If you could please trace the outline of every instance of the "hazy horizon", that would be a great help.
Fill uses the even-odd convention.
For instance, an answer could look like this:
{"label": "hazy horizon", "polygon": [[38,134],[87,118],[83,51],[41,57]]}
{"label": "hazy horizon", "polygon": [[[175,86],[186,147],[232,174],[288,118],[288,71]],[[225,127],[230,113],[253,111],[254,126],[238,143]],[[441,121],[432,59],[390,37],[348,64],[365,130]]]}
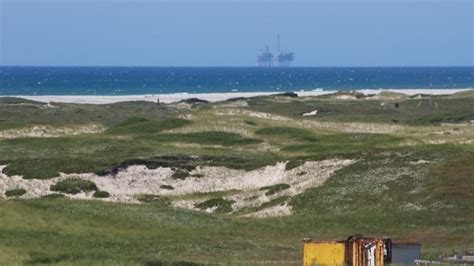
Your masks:
{"label": "hazy horizon", "polygon": [[276,50],[276,35],[280,33],[282,50],[295,52],[294,66],[303,67],[414,67],[473,66],[473,49],[472,2],[468,0],[444,1],[352,1],[348,0],[311,2],[303,1],[290,2],[284,1],[201,1],[197,2],[185,1],[108,1],[0,0],[0,66],[37,66],[172,67],[254,67],[256,54],[268,44],[271,50]]}

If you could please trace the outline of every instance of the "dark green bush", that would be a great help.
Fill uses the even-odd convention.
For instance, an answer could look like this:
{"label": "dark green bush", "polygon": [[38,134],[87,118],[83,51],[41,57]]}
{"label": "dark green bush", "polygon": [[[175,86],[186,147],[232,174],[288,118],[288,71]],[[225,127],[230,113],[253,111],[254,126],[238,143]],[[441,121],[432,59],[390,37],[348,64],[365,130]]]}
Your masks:
{"label": "dark green bush", "polygon": [[78,178],[70,178],[58,182],[54,185],[51,185],[50,190],[52,191],[56,191],[64,193],[72,194],[76,194],[82,192],[98,191],[96,184],[91,181]]}
{"label": "dark green bush", "polygon": [[181,169],[179,169],[177,170],[173,173],[171,177],[174,179],[178,179],[183,180],[190,176],[189,172]]}
{"label": "dark green bush", "polygon": [[25,189],[19,188],[17,189],[15,189],[9,190],[5,192],[5,196],[10,197],[18,197],[24,195],[27,191]]}
{"label": "dark green bush", "polygon": [[297,160],[290,160],[285,166],[285,170],[288,171],[298,167],[304,164],[305,162],[306,161],[299,159],[295,159]]}
{"label": "dark green bush", "polygon": [[96,191],[95,193],[94,191],[93,197],[98,198],[106,198],[110,197],[110,193],[105,191]]}

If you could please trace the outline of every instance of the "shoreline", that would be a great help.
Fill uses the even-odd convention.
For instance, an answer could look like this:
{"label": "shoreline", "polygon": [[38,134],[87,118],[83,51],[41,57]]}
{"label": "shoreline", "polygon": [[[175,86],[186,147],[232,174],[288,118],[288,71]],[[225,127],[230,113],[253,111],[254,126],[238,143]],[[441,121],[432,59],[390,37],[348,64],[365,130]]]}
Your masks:
{"label": "shoreline", "polygon": [[[284,91],[274,91],[272,92],[238,92],[216,93],[184,93],[162,94],[125,95],[33,95],[35,96],[29,95],[0,96],[0,97],[16,97],[36,101],[49,103],[50,102],[72,103],[85,104],[108,104],[127,101],[146,101],[155,102],[158,100],[163,103],[168,103],[177,102],[186,99],[193,98],[197,98],[211,102],[223,101],[231,98],[264,96],[284,93]],[[401,93],[408,95],[425,94],[437,95],[452,94],[459,92],[473,90],[474,88],[466,88],[462,89],[371,89],[351,90],[366,94],[378,94],[385,91]],[[315,90],[317,91],[293,91],[301,97],[310,96],[316,96],[335,93],[339,90],[324,91]]]}

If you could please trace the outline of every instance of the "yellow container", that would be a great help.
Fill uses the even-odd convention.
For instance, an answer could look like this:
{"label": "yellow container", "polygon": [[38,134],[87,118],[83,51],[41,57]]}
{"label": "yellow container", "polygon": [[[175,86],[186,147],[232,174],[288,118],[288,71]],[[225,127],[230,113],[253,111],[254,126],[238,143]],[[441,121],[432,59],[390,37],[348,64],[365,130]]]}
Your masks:
{"label": "yellow container", "polygon": [[346,246],[345,241],[313,241],[309,240],[304,242],[304,255],[303,264],[304,266],[321,265],[344,265],[346,256]]}

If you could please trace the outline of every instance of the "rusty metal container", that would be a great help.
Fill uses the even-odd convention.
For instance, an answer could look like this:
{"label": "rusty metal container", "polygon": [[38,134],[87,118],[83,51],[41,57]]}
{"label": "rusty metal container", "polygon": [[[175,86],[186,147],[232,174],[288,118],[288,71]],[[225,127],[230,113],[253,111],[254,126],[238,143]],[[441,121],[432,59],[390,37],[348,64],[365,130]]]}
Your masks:
{"label": "rusty metal container", "polygon": [[347,261],[349,265],[358,266],[383,266],[385,261],[384,259],[384,255],[386,251],[385,246],[385,240],[378,238],[369,238],[358,236],[350,236],[346,242],[347,250]]}

